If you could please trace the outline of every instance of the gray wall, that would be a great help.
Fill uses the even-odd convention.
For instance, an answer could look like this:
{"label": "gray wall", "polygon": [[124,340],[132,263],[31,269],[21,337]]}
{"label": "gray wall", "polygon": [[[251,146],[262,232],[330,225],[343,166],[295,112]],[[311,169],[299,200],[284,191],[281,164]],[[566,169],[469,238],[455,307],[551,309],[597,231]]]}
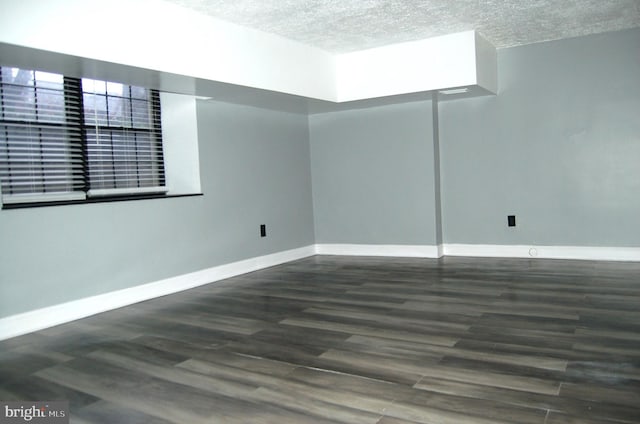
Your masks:
{"label": "gray wall", "polygon": [[[407,244],[434,245],[437,241],[437,177],[431,100],[424,100],[359,109],[304,115],[215,102],[198,103],[199,142],[203,197],[196,197],[0,211],[0,317],[154,281],[243,259],[317,243]],[[499,50],[500,96],[440,102],[440,166],[443,233],[444,243],[573,245],[584,246],[640,246],[640,30],[634,30]],[[506,228],[506,214],[517,214],[518,227]],[[259,238],[258,225],[267,224],[268,238]]]}
{"label": "gray wall", "polygon": [[[640,246],[640,30],[626,31],[499,50],[499,96],[444,102],[440,104],[440,131],[444,240],[449,243],[568,245],[587,246]],[[506,223],[507,214],[517,214],[517,228],[508,229]]]}
{"label": "gray wall", "polygon": [[316,114],[309,117],[316,243],[435,245],[436,236],[434,202],[435,198],[433,162],[432,105],[430,100],[400,104]]}
{"label": "gray wall", "polygon": [[[208,255],[213,254],[221,263],[314,244],[311,188],[310,157],[306,115],[272,111],[248,106],[234,105],[217,102],[207,102],[198,107],[198,119],[203,193],[211,199],[205,211],[210,224],[207,235]],[[259,239],[259,224],[267,224],[267,238]]]}
{"label": "gray wall", "polygon": [[[200,163],[203,196],[195,197],[25,209],[0,211],[0,317],[6,316],[76,299],[142,284],[238,260],[309,245],[314,243],[307,116],[213,102],[200,103],[198,109]],[[259,238],[259,226],[262,222],[267,225],[268,238]]]}

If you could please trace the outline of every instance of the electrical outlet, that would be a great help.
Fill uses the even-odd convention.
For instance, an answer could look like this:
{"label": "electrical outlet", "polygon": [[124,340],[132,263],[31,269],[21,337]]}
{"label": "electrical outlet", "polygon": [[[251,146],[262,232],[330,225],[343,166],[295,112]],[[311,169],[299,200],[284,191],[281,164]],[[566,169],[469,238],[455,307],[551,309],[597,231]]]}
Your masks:
{"label": "electrical outlet", "polygon": [[507,218],[508,222],[508,226],[511,227],[515,227],[516,225],[516,219],[515,215],[509,215]]}
{"label": "electrical outlet", "polygon": [[262,237],[266,237],[266,226],[265,224],[261,224],[260,227],[260,236]]}

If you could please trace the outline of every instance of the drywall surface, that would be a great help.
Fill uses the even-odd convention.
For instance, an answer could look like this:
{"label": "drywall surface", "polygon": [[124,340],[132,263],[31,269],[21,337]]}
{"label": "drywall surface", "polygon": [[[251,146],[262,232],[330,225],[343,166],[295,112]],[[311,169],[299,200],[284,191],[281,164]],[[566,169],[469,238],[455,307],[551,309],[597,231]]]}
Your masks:
{"label": "drywall surface", "polygon": [[192,194],[201,193],[198,145],[198,133],[196,104],[197,100],[192,96],[161,92],[163,145],[166,185],[169,194]]}
{"label": "drywall surface", "polygon": [[[319,49],[277,36],[209,17],[169,3],[155,0],[112,0],[105,2],[78,0],[23,0],[19,2],[0,1],[0,42],[8,44],[168,73],[329,100],[335,100],[335,81],[333,56]],[[91,72],[92,64],[88,61],[86,72]]]}
{"label": "drywall surface", "polygon": [[440,157],[439,122],[439,115],[438,94],[434,94],[432,100],[432,120],[433,160],[434,190],[434,210],[435,244],[438,246],[442,245],[443,241],[442,226],[442,205]]}
{"label": "drywall surface", "polygon": [[[205,213],[210,224],[205,232],[208,245],[205,255],[212,255],[223,263],[309,245],[314,243],[310,163],[307,119],[305,115],[273,111],[247,106],[208,101],[199,104],[198,113],[202,185],[207,201]],[[267,237],[258,239],[260,223],[266,225]]]}
{"label": "drywall surface", "polygon": [[[500,92],[498,96],[450,101],[440,103],[440,140],[444,243],[568,245],[573,246],[640,246],[640,88],[640,29],[611,33],[499,50],[498,57]],[[517,227],[507,228],[507,214],[517,216]]]}
{"label": "drywall surface", "polygon": [[[156,0],[111,0],[107,2],[80,0],[22,0],[18,2],[0,1],[0,48],[5,66],[23,63],[28,55],[38,68],[46,61],[64,69],[59,72],[119,81],[130,78],[125,68],[130,68],[145,79],[159,82],[163,90],[210,96],[224,83],[328,101],[343,102],[462,86],[479,86],[494,92],[495,80],[495,48],[471,30],[457,33],[337,55],[278,36],[210,17],[176,5]],[[123,16],[144,18],[134,19],[126,24]],[[105,72],[119,77],[104,76]]]}
{"label": "drywall surface", "polygon": [[[335,57],[337,93],[337,101],[342,102],[417,92],[421,92],[446,88],[479,84],[485,88],[495,92],[495,48],[473,31],[467,31],[421,40],[395,44],[337,55]],[[483,78],[482,82],[478,81],[479,71]]]}
{"label": "drywall surface", "polygon": [[[73,300],[155,281],[239,260],[309,245],[314,243],[307,120],[306,116],[213,102],[199,102],[197,110],[201,181],[203,196],[9,210],[0,210],[0,317],[7,316]],[[267,238],[260,238],[259,224],[267,224]]]}
{"label": "drywall surface", "polygon": [[430,100],[408,103],[309,115],[316,243],[385,244],[433,245],[436,239],[434,197],[434,154],[432,126],[432,105]]}

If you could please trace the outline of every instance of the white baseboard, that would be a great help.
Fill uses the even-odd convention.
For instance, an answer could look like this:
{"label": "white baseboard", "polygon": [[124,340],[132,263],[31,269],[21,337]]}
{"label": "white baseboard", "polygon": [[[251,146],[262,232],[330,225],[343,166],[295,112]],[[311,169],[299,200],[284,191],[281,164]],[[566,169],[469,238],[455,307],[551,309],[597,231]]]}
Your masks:
{"label": "white baseboard", "polygon": [[353,244],[315,244],[316,253],[322,255],[369,256],[404,257],[438,258],[444,256],[486,257],[509,258],[527,258],[617,261],[640,261],[640,247],[596,247],[572,246],[504,245],[456,244],[430,245],[387,245]]}
{"label": "white baseboard", "polygon": [[316,253],[322,255],[370,256],[407,257],[437,258],[441,256],[441,246],[431,245],[382,245],[360,244],[316,244]]}
{"label": "white baseboard", "polygon": [[312,245],[300,248],[248,259],[198,271],[142,285],[77,300],[7,317],[0,319],[0,340],[6,339],[51,327],[68,322],[158,297],[171,294],[224,279],[291,261],[315,255],[315,249]]}
{"label": "white baseboard", "polygon": [[575,246],[547,246],[525,245],[490,245],[468,244],[443,244],[443,252],[445,256],[488,257],[523,258],[588,260],[619,261],[640,261],[640,247],[597,247]]}
{"label": "white baseboard", "polygon": [[566,246],[509,245],[452,244],[434,245],[386,245],[352,244],[315,244],[316,253],[322,255],[410,257],[437,258],[444,256],[489,257],[522,258],[589,260],[618,261],[640,261],[640,247],[602,247]]}

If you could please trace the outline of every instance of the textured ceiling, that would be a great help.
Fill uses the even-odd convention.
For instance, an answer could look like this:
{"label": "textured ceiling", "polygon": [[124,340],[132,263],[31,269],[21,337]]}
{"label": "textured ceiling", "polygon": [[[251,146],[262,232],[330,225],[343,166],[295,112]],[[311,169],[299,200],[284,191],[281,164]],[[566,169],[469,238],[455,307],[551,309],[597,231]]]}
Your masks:
{"label": "textured ceiling", "polygon": [[636,27],[640,27],[640,0],[168,0],[168,1],[223,20],[275,34],[335,53],[346,52],[469,30],[477,30],[498,48],[598,33]]}

